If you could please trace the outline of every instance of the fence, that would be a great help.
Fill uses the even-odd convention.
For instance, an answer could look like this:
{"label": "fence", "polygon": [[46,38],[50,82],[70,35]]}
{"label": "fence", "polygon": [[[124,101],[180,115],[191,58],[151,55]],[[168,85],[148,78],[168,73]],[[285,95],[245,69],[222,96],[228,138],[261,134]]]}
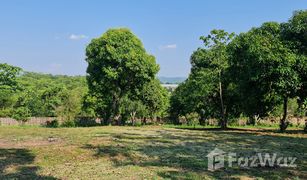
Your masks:
{"label": "fence", "polygon": [[[26,125],[46,125],[47,121],[51,121],[55,119],[54,117],[31,117],[28,121],[23,124]],[[22,123],[12,118],[0,118],[0,125],[18,125]]]}

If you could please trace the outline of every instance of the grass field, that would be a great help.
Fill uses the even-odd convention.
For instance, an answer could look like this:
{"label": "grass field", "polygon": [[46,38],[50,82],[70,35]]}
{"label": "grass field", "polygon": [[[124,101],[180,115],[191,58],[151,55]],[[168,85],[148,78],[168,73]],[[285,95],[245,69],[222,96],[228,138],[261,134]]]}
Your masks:
{"label": "grass field", "polygon": [[[0,127],[0,179],[128,179],[307,179],[307,134],[293,130],[286,134],[282,134],[267,130],[263,131],[247,130],[238,130],[222,131],[213,129],[201,130],[190,130],[156,126],[136,127],[120,127],[111,126],[107,127],[77,128],[59,128],[55,129],[38,127]],[[250,168],[228,167],[212,172],[207,170],[207,160],[206,155],[216,147],[227,152],[235,152],[242,156],[248,156],[259,152],[276,153],[282,156],[293,156],[297,158],[297,168],[283,167],[264,167]]]}

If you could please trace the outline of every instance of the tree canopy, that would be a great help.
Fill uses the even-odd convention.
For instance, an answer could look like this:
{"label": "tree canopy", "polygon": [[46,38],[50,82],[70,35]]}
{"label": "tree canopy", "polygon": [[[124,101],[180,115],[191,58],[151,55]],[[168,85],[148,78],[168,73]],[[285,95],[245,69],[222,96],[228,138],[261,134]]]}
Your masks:
{"label": "tree canopy", "polygon": [[109,124],[112,119],[119,119],[121,102],[124,97],[130,94],[137,94],[143,87],[147,83],[154,79],[160,67],[156,64],[154,56],[147,54],[140,40],[129,30],[124,28],[118,29],[111,29],[106,32],[100,37],[92,40],[86,49],[86,61],[88,62],[87,77],[90,92],[99,99],[103,101],[101,109],[96,112],[103,112],[100,116],[104,118],[105,123]]}

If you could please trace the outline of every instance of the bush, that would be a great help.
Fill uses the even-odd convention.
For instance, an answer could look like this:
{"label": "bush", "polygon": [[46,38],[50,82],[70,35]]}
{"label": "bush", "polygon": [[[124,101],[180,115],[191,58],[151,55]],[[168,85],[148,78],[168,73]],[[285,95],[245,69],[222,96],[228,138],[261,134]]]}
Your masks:
{"label": "bush", "polygon": [[0,117],[11,117],[12,115],[12,109],[4,109],[0,110]]}
{"label": "bush", "polygon": [[52,128],[56,128],[59,127],[59,123],[58,120],[54,119],[56,120],[48,121],[47,122],[46,127]]}
{"label": "bush", "polygon": [[196,113],[190,113],[185,116],[186,118],[187,125],[191,126],[192,125],[198,125],[199,124],[199,120],[200,118],[198,114]]}
{"label": "bush", "polygon": [[75,127],[76,126],[75,121],[71,120],[66,120],[68,121],[64,121],[61,126],[64,127]]}
{"label": "bush", "polygon": [[19,107],[15,109],[14,109],[13,113],[11,117],[16,120],[19,121],[21,121],[23,124],[29,120],[31,116],[30,110],[26,107]]}
{"label": "bush", "polygon": [[134,124],[134,126],[139,127],[143,126],[142,125],[142,122],[140,121],[136,121]]}
{"label": "bush", "polygon": [[75,122],[75,126],[82,127],[91,127],[100,125],[100,124],[96,122],[94,118],[90,118],[82,117],[83,118],[78,118]]}
{"label": "bush", "polygon": [[241,125],[240,122],[245,120],[242,119],[244,118],[239,117],[241,118],[229,118],[227,123],[229,124],[227,125],[234,126],[240,126]]}

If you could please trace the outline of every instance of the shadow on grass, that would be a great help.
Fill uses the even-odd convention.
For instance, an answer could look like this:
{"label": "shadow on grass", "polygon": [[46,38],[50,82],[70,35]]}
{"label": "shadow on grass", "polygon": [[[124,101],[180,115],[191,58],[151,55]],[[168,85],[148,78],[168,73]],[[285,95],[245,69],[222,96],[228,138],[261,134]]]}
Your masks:
{"label": "shadow on grass", "polygon": [[56,179],[56,178],[49,176],[41,176],[36,173],[39,169],[39,167],[37,166],[33,166],[32,164],[34,161],[35,156],[30,152],[26,149],[0,149],[0,179],[48,179],[52,180]]}
{"label": "shadow on grass", "polygon": [[[132,165],[143,167],[158,167],[162,169],[157,175],[163,178],[174,179],[202,179],[206,178],[225,179],[238,179],[238,177],[246,177],[270,179],[282,179],[299,177],[301,179],[307,179],[307,151],[307,138],[288,137],[263,134],[258,132],[230,131],[215,131],[211,129],[209,134],[195,133],[195,131],[189,131],[185,130],[179,131],[159,131],[158,137],[139,135],[141,134],[132,134],[126,133],[112,136],[118,139],[117,141],[107,145],[103,144],[97,145],[92,145],[88,144],[84,148],[94,150],[96,157],[105,157],[110,159],[116,167]],[[227,167],[218,171],[211,172],[206,170],[208,161],[206,155],[215,148],[215,146],[227,152],[235,152],[239,156],[249,157],[259,152],[266,153],[277,153],[280,155],[289,157],[290,156],[298,158],[298,168],[283,168],[279,167],[271,168],[267,167],[251,168]],[[176,170],[167,170],[167,168],[171,168]]]}
{"label": "shadow on grass", "polygon": [[[276,129],[272,129],[254,128],[229,128],[225,129],[217,128],[200,128],[188,127],[184,127],[182,128],[175,128],[173,129],[187,130],[204,131],[234,131],[251,132],[260,132],[277,133],[281,133],[280,130]],[[303,130],[295,129],[289,129],[284,132],[283,133],[286,134],[305,134],[307,133]]]}

